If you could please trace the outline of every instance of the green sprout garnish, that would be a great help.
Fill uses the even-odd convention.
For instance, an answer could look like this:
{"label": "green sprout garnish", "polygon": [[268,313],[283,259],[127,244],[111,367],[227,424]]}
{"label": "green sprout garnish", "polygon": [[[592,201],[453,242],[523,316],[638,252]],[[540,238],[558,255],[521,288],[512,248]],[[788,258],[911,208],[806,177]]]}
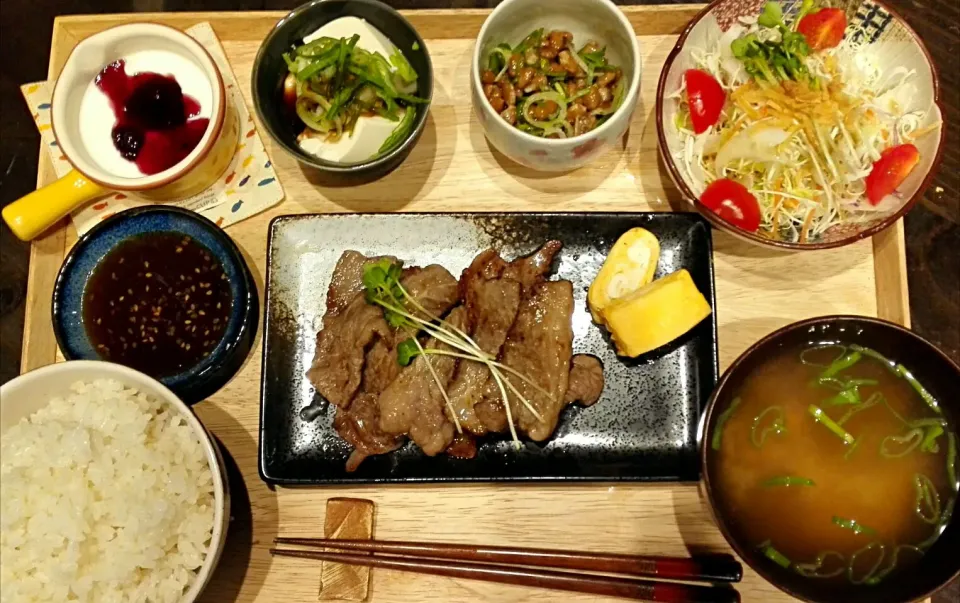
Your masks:
{"label": "green sprout garnish", "polygon": [[[763,84],[775,86],[784,81],[794,81],[807,83],[814,87],[819,86],[816,78],[811,75],[804,62],[811,50],[803,35],[794,31],[795,27],[788,27],[783,18],[782,10],[778,2],[770,1],[765,4],[757,22],[760,26],[778,30],[780,34],[780,41],[761,41],[756,34],[750,34],[733,41],[730,46],[734,56],[741,61],[749,74]],[[805,0],[794,25],[813,8],[812,0]]]}

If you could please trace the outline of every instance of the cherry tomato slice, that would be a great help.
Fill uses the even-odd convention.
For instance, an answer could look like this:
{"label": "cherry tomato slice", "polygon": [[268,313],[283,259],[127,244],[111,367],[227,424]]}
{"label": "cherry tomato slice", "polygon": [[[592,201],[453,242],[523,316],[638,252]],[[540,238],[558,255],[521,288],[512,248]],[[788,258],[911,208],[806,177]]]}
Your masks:
{"label": "cherry tomato slice", "polygon": [[847,23],[844,11],[838,8],[824,8],[816,12],[804,16],[797,25],[797,31],[803,35],[812,50],[821,50],[835,47],[839,45],[843,39]]}
{"label": "cherry tomato slice", "polygon": [[877,205],[881,200],[895,191],[903,182],[920,161],[920,155],[918,150],[913,144],[903,144],[885,150],[874,164],[870,173],[865,179],[867,200],[873,205]]}
{"label": "cherry tomato slice", "polygon": [[726,100],[726,94],[717,80],[707,72],[696,69],[690,69],[684,73],[687,99],[694,131],[697,134],[703,133],[718,121]]}
{"label": "cherry tomato slice", "polygon": [[759,229],[761,214],[758,201],[745,186],[733,180],[724,178],[711,182],[700,196],[700,202],[724,220],[734,226],[749,232],[755,232]]}

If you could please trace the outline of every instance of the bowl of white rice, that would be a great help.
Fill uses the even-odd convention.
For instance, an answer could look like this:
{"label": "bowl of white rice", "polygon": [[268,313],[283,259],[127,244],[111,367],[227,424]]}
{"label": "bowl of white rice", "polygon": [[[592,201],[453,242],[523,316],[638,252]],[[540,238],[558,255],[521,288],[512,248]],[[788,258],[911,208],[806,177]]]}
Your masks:
{"label": "bowl of white rice", "polygon": [[223,463],[213,439],[189,408],[158,381],[127,367],[100,361],[74,361],[51,365],[27,373],[0,387],[0,554],[0,598],[3,602],[188,603],[198,598],[218,561],[226,536],[229,502]]}

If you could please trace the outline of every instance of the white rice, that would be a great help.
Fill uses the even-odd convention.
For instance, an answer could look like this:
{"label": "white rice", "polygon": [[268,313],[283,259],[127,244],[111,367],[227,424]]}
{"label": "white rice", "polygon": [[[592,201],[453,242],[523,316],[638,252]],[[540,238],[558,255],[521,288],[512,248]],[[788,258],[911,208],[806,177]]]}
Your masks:
{"label": "white rice", "polygon": [[108,379],[72,385],[69,396],[52,399],[47,406],[8,430],[0,439],[0,599],[3,603],[83,601],[92,603],[177,602],[195,578],[210,545],[214,516],[212,472],[198,436],[175,408]]}

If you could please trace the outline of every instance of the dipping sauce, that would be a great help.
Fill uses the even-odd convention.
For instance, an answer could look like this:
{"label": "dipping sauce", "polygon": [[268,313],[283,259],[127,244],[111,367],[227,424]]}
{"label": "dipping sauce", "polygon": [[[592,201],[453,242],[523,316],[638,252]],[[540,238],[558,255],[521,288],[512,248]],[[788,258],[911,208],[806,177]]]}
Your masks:
{"label": "dipping sauce", "polygon": [[82,312],[86,332],[98,354],[105,360],[122,364],[159,378],[175,375],[193,367],[210,354],[223,337],[233,300],[229,281],[220,263],[210,251],[189,237],[177,233],[162,232],[143,235],[121,243],[101,260],[84,289]]}

